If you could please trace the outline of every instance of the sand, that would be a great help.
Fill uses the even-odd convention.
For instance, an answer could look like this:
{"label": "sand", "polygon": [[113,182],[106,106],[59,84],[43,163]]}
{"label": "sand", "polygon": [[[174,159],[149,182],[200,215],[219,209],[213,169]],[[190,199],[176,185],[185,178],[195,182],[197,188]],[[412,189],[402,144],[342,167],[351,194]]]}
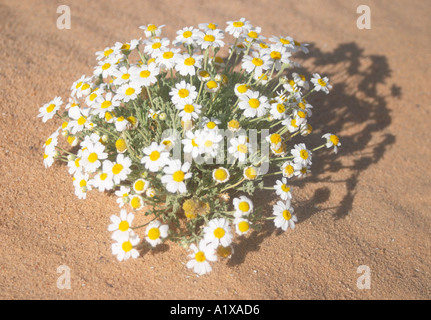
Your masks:
{"label": "sand", "polygon": [[[372,24],[370,30],[358,30],[356,8],[364,1],[287,1],[283,0],[263,1],[72,1],[71,30],[57,30],[57,8],[62,1],[12,1],[0,0],[0,193],[0,299],[406,299],[431,299],[430,229],[431,185],[430,181],[431,157],[429,125],[431,121],[429,74],[431,44],[429,38],[431,7],[427,1],[370,1]],[[311,121],[316,131],[304,141],[319,145],[323,133],[334,132],[341,137],[342,147],[338,155],[326,150],[315,155],[312,175],[294,183],[294,205],[299,221],[295,230],[280,234],[269,224],[261,234],[252,234],[237,242],[232,260],[215,263],[213,273],[199,278],[185,267],[188,251],[169,242],[161,248],[138,259],[119,263],[111,253],[111,241],[107,227],[110,215],[118,213],[115,197],[93,191],[85,201],[75,198],[70,177],[65,166],[57,165],[45,170],[42,161],[42,144],[59,123],[52,121],[44,125],[37,117],[39,107],[57,95],[67,98],[71,84],[83,74],[91,74],[96,61],[94,53],[118,41],[124,41],[143,36],[138,27],[147,23],[165,24],[164,35],[172,39],[179,28],[204,22],[215,22],[224,28],[226,21],[244,17],[262,28],[264,36],[289,35],[310,45],[310,54],[301,61],[308,72],[319,72],[330,77],[333,89],[329,95],[322,94],[313,96],[314,114]],[[57,289],[57,267],[67,265],[71,272],[71,289]],[[371,273],[370,289],[357,288],[358,268],[367,265]],[[275,199],[271,194],[259,193],[255,202],[268,210]]]}

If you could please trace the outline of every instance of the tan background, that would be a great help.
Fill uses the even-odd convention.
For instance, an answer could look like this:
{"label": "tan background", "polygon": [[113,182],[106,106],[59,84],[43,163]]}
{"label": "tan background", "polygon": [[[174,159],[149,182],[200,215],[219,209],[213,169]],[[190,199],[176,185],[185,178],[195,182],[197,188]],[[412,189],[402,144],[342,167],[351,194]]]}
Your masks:
{"label": "tan background", "polygon": [[[431,190],[430,175],[430,53],[431,7],[428,1],[419,0],[401,1],[275,1],[65,1],[1,1],[0,6],[0,276],[0,298],[7,299],[425,299],[431,298],[430,263]],[[250,236],[237,243],[233,260],[214,263],[214,273],[198,278],[185,267],[187,251],[170,243],[153,253],[148,253],[136,260],[118,263],[110,252],[109,215],[119,212],[114,198],[93,190],[86,201],[76,199],[67,167],[56,165],[46,171],[42,162],[42,144],[59,123],[54,120],[44,125],[37,117],[39,107],[57,95],[66,99],[71,84],[83,74],[90,75],[96,62],[94,53],[118,41],[125,41],[143,36],[138,27],[147,23],[166,24],[164,35],[172,39],[177,29],[203,22],[216,22],[224,29],[226,21],[244,17],[262,28],[264,36],[287,35],[311,44],[310,54],[303,63],[307,70],[329,76],[334,87],[330,95],[315,95],[312,100],[315,109],[311,122],[317,132],[305,142],[319,145],[322,133],[335,132],[342,137],[342,149],[338,156],[326,151],[316,154],[312,177],[294,183],[294,204],[299,221],[296,230],[279,234],[269,223],[262,234]],[[364,2],[372,8],[372,30],[358,30],[356,7]],[[63,31],[56,28],[57,7],[62,4],[69,4],[72,12],[72,29]],[[57,290],[57,268],[62,264],[71,268],[72,290]],[[356,285],[358,265],[368,265],[371,270],[371,290],[358,290]],[[269,210],[272,199],[263,193],[256,196],[256,201]]]}

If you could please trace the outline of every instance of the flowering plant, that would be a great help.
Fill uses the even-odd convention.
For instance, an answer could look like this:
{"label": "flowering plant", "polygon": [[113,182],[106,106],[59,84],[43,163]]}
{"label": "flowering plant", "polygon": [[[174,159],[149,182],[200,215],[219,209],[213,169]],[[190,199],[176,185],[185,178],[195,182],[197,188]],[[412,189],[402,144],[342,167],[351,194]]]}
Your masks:
{"label": "flowering plant", "polygon": [[[108,230],[112,232],[112,251],[119,261],[138,257],[141,246],[154,247],[167,240],[179,243],[190,248],[191,252],[187,266],[200,275],[212,270],[209,262],[232,255],[234,237],[246,234],[252,229],[258,230],[264,220],[273,219],[276,227],[285,230],[294,228],[297,220],[290,202],[292,198],[288,178],[305,176],[309,172],[313,152],[324,147],[334,147],[335,153],[340,145],[337,135],[324,134],[325,143],[313,149],[308,149],[304,143],[292,143],[293,137],[308,135],[312,130],[307,120],[312,114],[312,107],[306,100],[311,93],[321,91],[328,93],[331,88],[327,78],[316,73],[309,79],[297,73],[287,74],[290,69],[299,65],[291,60],[292,54],[299,51],[308,52],[307,46],[289,37],[272,36],[267,42],[259,27],[254,27],[244,17],[237,21],[229,21],[224,31],[211,23],[200,24],[199,28],[186,27],[178,31],[174,42],[161,36],[163,26],[148,25],[140,27],[147,38],[116,44],[96,53],[98,64],[90,78],[84,75],[72,84],[70,96],[64,110],[60,111],[62,99],[58,97],[41,107],[39,116],[44,122],[56,116],[63,120],[62,125],[44,143],[44,165],[49,168],[56,159],[66,162],[78,198],[85,199],[88,191],[95,189],[115,192],[120,209],[120,215],[111,215]],[[265,216],[250,198],[257,189],[273,189],[280,198],[273,207],[273,216]],[[265,187],[262,178],[273,174],[280,175],[274,186]],[[60,146],[58,139],[60,133],[73,148],[68,150]],[[132,226],[137,214],[147,217],[144,224]],[[225,35],[232,36],[234,43],[225,48]],[[275,172],[267,173],[271,167],[279,168]],[[140,237],[136,231],[145,228]]]}

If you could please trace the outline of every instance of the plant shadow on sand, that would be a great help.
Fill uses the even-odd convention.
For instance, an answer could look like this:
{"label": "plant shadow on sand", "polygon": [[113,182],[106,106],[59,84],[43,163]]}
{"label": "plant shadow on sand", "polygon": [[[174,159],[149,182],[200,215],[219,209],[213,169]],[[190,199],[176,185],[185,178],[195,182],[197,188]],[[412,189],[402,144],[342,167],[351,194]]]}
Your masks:
{"label": "plant shadow on sand", "polygon": [[[308,68],[294,68],[293,72],[301,73],[310,78],[311,74],[306,70],[312,70],[324,76],[328,76],[333,87],[329,94],[317,93],[310,97],[309,101],[314,108],[310,123],[316,131],[307,137],[294,140],[294,143],[303,142],[308,146],[317,146],[323,143],[321,136],[328,132],[339,135],[342,144],[337,155],[330,149],[316,152],[310,175],[304,178],[288,180],[293,188],[293,205],[300,224],[320,211],[331,210],[335,219],[345,218],[352,209],[358,182],[362,172],[380,160],[389,146],[395,143],[395,136],[384,130],[392,123],[387,98],[400,98],[402,94],[400,87],[393,83],[388,83],[391,77],[391,70],[386,57],[381,55],[367,55],[355,42],[338,45],[333,51],[327,52],[322,51],[313,44],[309,45],[309,54],[300,56],[299,63],[307,63]],[[249,252],[258,250],[263,240],[274,233],[278,236],[284,232],[274,227],[273,220],[267,220],[259,232],[254,231],[247,238],[242,238],[234,244],[234,253],[227,264],[231,266],[241,264]],[[327,187],[318,187],[310,199],[295,204],[295,190],[313,183],[342,184],[345,190],[341,200],[336,207],[322,208],[322,205],[331,197],[331,189]],[[274,193],[262,190],[252,198],[263,207],[264,216],[272,216],[272,206],[278,197]],[[264,179],[266,187],[274,185],[279,176],[271,176]],[[345,179],[333,179],[330,174],[338,172],[342,169]]]}

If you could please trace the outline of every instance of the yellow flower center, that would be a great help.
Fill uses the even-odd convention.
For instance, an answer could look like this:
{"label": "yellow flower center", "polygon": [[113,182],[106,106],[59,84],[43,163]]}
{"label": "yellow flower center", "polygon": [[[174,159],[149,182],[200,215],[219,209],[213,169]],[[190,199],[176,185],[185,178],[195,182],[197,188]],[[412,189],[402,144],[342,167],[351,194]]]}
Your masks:
{"label": "yellow flower center", "polygon": [[277,51],[272,51],[270,54],[271,58],[275,60],[277,60],[281,59],[281,53]]}
{"label": "yellow flower center", "polygon": [[215,237],[220,239],[221,238],[225,235],[225,230],[223,228],[219,227],[214,230],[214,235]]}
{"label": "yellow flower center", "polygon": [[145,184],[145,182],[141,180],[139,180],[135,182],[134,186],[135,190],[140,191],[144,190]]}
{"label": "yellow flower center", "polygon": [[129,50],[131,46],[129,46],[131,45],[126,43],[122,45],[121,49],[124,50]]}
{"label": "yellow flower center", "polygon": [[216,81],[212,80],[211,80],[207,82],[206,85],[208,88],[209,89],[214,89],[218,87],[216,86],[218,86]]}
{"label": "yellow flower center", "polygon": [[104,51],[104,56],[106,57],[113,53],[113,49],[108,49]]}
{"label": "yellow flower center", "polygon": [[250,206],[248,202],[244,201],[243,201],[239,203],[238,207],[240,211],[244,212],[248,212],[250,210]]}
{"label": "yellow flower center", "polygon": [[247,153],[248,151],[248,149],[246,145],[244,144],[240,144],[237,146],[237,150],[242,153]]}
{"label": "yellow flower center", "polygon": [[80,186],[81,188],[86,186],[87,184],[86,180],[81,180],[80,182]]}
{"label": "yellow flower center", "polygon": [[284,192],[286,192],[286,193],[290,191],[290,186],[289,188],[286,184],[282,184],[281,186],[281,190]]}
{"label": "yellow flower center", "polygon": [[81,86],[83,82],[81,81],[82,82],[78,82],[75,87],[77,89]]}
{"label": "yellow flower center", "polygon": [[250,99],[249,100],[249,104],[251,108],[256,109],[260,106],[260,101],[258,99],[252,98]]}
{"label": "yellow flower center", "polygon": [[109,69],[111,66],[112,65],[108,63],[104,63],[106,64],[102,65],[102,69],[105,70]]}
{"label": "yellow flower center", "polygon": [[50,138],[46,140],[45,145],[47,146],[51,144],[52,140],[52,138]]}
{"label": "yellow flower center", "polygon": [[199,76],[201,76],[203,78],[207,78],[211,75],[205,70],[201,70],[200,72],[199,70]]}
{"label": "yellow flower center", "polygon": [[233,21],[233,26],[237,28],[244,26],[244,23],[241,21],[235,21],[234,23]]}
{"label": "yellow flower center", "polygon": [[252,59],[252,63],[256,66],[262,66],[263,64],[263,60],[259,58],[256,58],[256,57]]}
{"label": "yellow flower center", "polygon": [[135,197],[137,196],[133,197],[130,203],[130,204],[133,209],[137,209],[141,207],[142,206],[140,197]]}
{"label": "yellow flower center", "polygon": [[338,145],[339,141],[339,140],[338,136],[334,135],[331,135],[329,139],[334,145]]}
{"label": "yellow flower center", "polygon": [[220,168],[215,170],[214,175],[215,179],[219,181],[223,181],[227,179],[228,175],[227,171],[224,169]]}
{"label": "yellow flower center", "polygon": [[234,119],[228,122],[228,126],[233,129],[238,129],[240,125],[239,121],[238,121]]}
{"label": "yellow flower center", "polygon": [[171,59],[174,55],[174,53],[170,51],[165,52],[163,54],[163,58],[166,59]]}
{"label": "yellow flower center", "polygon": [[209,148],[213,146],[213,141],[209,140],[206,140],[204,144],[205,146],[205,147]]}
{"label": "yellow flower center", "polygon": [[115,164],[112,169],[112,171],[114,175],[118,175],[123,169],[123,166],[120,164]]}
{"label": "yellow flower center", "polygon": [[133,247],[130,241],[127,241],[122,244],[122,249],[124,252],[128,252],[132,250]]}
{"label": "yellow flower center", "polygon": [[209,121],[206,125],[208,129],[214,129],[216,127],[216,123],[212,121]]}
{"label": "yellow flower center", "polygon": [[291,214],[289,210],[284,210],[283,213],[283,218],[286,220],[290,220],[291,218]]}
{"label": "yellow flower center", "polygon": [[204,262],[206,260],[204,252],[200,251],[196,253],[195,256],[196,261],[200,262]]}
{"label": "yellow flower center", "polygon": [[157,27],[153,24],[152,24],[147,27],[147,31],[148,31],[152,32],[157,30]]}
{"label": "yellow flower center", "polygon": [[86,123],[86,119],[82,116],[77,120],[78,125],[84,125]]}
{"label": "yellow flower center", "polygon": [[253,39],[259,38],[258,37],[258,33],[254,31],[250,31],[248,34],[249,37]]}
{"label": "yellow flower center", "polygon": [[160,153],[158,151],[154,150],[155,151],[152,151],[150,155],[149,156],[149,157],[151,161],[155,161],[159,159],[160,157]]}
{"label": "yellow flower center", "polygon": [[55,104],[50,104],[47,108],[47,110],[46,108],[47,113],[51,113],[54,109],[56,106]]}
{"label": "yellow flower center", "polygon": [[195,59],[191,57],[187,58],[186,58],[184,62],[185,65],[190,66],[194,65],[195,61]]}
{"label": "yellow flower center", "polygon": [[148,232],[148,236],[150,240],[155,240],[159,238],[160,236],[160,232],[159,228],[151,228]]}
{"label": "yellow flower center", "polygon": [[100,180],[104,181],[104,179],[105,181],[108,175],[106,173],[102,173],[100,176]]}
{"label": "yellow flower center", "polygon": [[185,89],[180,89],[178,92],[179,97],[181,98],[185,98],[189,96],[189,90]]}
{"label": "yellow flower center", "polygon": [[204,41],[209,42],[213,42],[215,41],[215,37],[212,35],[208,35],[208,34],[204,36]]}
{"label": "yellow flower center", "polygon": [[87,83],[86,83],[82,85],[81,90],[84,91],[90,88],[90,85]]}
{"label": "yellow flower center", "polygon": [[238,223],[238,228],[240,232],[247,232],[249,229],[249,223],[246,221],[240,221],[242,222]]}
{"label": "yellow flower center", "polygon": [[244,173],[247,178],[251,180],[254,180],[257,176],[257,170],[253,167],[248,167],[245,171]]}
{"label": "yellow flower center", "polygon": [[148,78],[151,74],[150,71],[146,70],[144,70],[140,72],[140,77],[144,78]]}
{"label": "yellow flower center", "polygon": [[317,81],[320,86],[325,87],[326,86],[326,82],[322,79],[320,77]]}
{"label": "yellow flower center", "polygon": [[119,225],[119,230],[123,232],[127,231],[129,228],[129,223],[126,221],[121,221]]}
{"label": "yellow flower center", "polygon": [[178,171],[176,171],[173,175],[173,180],[177,182],[181,182],[185,179],[184,178],[185,173],[180,170]]}
{"label": "yellow flower center", "polygon": [[288,39],[280,38],[280,40],[279,41],[283,44],[287,45],[291,43],[290,42]]}
{"label": "yellow flower center", "polygon": [[133,88],[128,88],[125,92],[126,95],[129,96],[135,93],[135,89]]}
{"label": "yellow flower center", "polygon": [[186,38],[190,38],[192,36],[192,32],[188,30],[184,32],[183,33],[183,37]]}
{"label": "yellow flower center", "polygon": [[271,143],[276,144],[278,144],[282,142],[282,139],[280,135],[276,133],[274,134],[272,134],[270,138]]}
{"label": "yellow flower center", "polygon": [[244,94],[248,89],[247,85],[245,84],[243,84],[237,87],[237,91],[242,94]]}
{"label": "yellow flower center", "polygon": [[306,117],[306,113],[302,111],[298,111],[297,114],[300,118],[305,118]]}
{"label": "yellow flower center", "polygon": [[192,113],[194,110],[194,106],[190,104],[186,104],[184,107],[184,111],[187,113]]}
{"label": "yellow flower center", "polygon": [[307,160],[309,156],[309,153],[304,149],[300,151],[300,157],[305,160]]}
{"label": "yellow flower center", "polygon": [[123,138],[119,138],[115,143],[115,144],[117,151],[122,152],[123,152],[127,149],[127,145],[124,139]]}
{"label": "yellow flower center", "polygon": [[284,169],[285,174],[289,176],[293,174],[294,173],[294,169],[292,165],[287,165]]}
{"label": "yellow flower center", "polygon": [[101,108],[104,109],[109,108],[112,104],[112,102],[108,100],[104,101],[101,105]]}
{"label": "yellow flower center", "polygon": [[88,156],[88,161],[91,163],[93,163],[98,160],[98,156],[97,153],[94,152],[92,153]]}
{"label": "yellow flower center", "polygon": [[152,44],[152,49],[159,49],[161,46],[161,42],[157,42]]}
{"label": "yellow flower center", "polygon": [[279,103],[278,105],[277,103],[277,110],[280,114],[281,113],[285,112],[285,107],[284,105]]}
{"label": "yellow flower center", "polygon": [[198,147],[198,144],[196,144],[195,139],[194,137],[191,141],[193,147]]}
{"label": "yellow flower center", "polygon": [[80,162],[81,158],[76,158],[74,163],[77,168],[80,167]]}

